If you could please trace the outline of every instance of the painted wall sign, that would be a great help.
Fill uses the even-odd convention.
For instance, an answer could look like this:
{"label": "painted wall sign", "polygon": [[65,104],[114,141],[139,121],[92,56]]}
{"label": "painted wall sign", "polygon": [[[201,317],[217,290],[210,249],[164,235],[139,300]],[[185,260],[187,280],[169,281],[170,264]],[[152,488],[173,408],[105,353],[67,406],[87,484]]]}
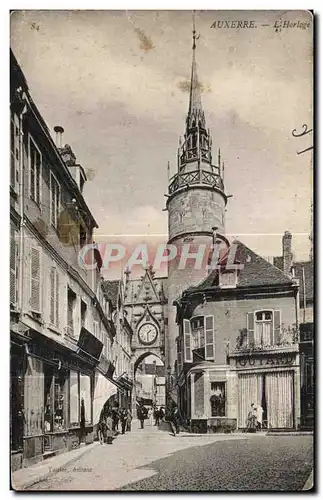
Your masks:
{"label": "painted wall sign", "polygon": [[237,358],[237,367],[258,367],[260,366],[267,367],[275,366],[290,365],[294,364],[295,359],[295,355],[291,354],[282,354],[268,357],[265,356],[260,358],[256,358],[252,356],[241,358]]}

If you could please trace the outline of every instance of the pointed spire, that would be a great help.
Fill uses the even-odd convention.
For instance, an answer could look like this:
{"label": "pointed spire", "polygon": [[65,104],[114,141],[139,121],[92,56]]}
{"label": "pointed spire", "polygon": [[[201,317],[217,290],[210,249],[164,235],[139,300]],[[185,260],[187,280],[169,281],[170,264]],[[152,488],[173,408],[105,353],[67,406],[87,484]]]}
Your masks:
{"label": "pointed spire", "polygon": [[202,104],[201,97],[201,86],[198,79],[197,71],[196,58],[195,54],[196,50],[196,42],[200,37],[196,35],[195,24],[195,12],[193,12],[193,44],[192,48],[193,52],[192,61],[191,80],[190,87],[190,94],[189,105],[188,118],[192,118],[192,115],[199,112],[203,114]]}

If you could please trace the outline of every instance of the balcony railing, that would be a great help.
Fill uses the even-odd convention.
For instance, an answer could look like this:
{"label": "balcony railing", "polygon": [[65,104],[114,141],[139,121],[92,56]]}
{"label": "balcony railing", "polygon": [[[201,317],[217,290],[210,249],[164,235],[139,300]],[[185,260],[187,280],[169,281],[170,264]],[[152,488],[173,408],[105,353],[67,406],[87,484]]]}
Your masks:
{"label": "balcony railing", "polygon": [[215,187],[219,189],[224,190],[224,186],[221,178],[218,173],[202,170],[192,171],[183,173],[175,174],[172,179],[169,186],[169,194],[172,194],[179,189],[187,185],[198,184],[206,184]]}
{"label": "balcony railing", "polygon": [[271,342],[265,342],[261,340],[257,342],[249,338],[247,329],[240,330],[236,341],[236,345],[232,352],[239,353],[254,351],[259,351],[280,350],[285,348],[289,349],[295,346],[298,346],[299,340],[299,333],[298,329],[294,326],[290,326],[286,327],[282,325],[280,333],[275,335]]}

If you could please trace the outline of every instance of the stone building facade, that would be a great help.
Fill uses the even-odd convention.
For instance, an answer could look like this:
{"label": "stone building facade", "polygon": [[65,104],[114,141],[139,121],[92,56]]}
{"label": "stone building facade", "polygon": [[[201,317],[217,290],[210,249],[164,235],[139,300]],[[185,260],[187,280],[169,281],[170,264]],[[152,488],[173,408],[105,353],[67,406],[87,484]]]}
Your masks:
{"label": "stone building facade", "polygon": [[300,424],[300,370],[299,349],[298,280],[285,274],[256,254],[239,241],[235,241],[238,269],[227,269],[227,261],[224,257],[219,263],[219,269],[215,269],[203,282],[183,293],[177,307],[177,320],[180,330],[178,341],[178,377],[180,408],[183,415],[188,419],[193,430],[209,432],[246,428],[248,412],[252,403],[263,408],[263,426],[269,429],[298,428]]}
{"label": "stone building facade", "polygon": [[44,121],[31,97],[27,83],[16,59],[11,52],[10,66],[11,76],[10,110],[11,114],[10,242],[10,285],[11,439],[12,465],[14,469],[78,446],[82,441],[91,442],[94,438],[93,427],[100,411],[100,399],[107,389],[98,385],[100,376],[109,384],[107,377],[111,347],[115,333],[108,302],[104,299],[101,289],[100,269],[102,264],[100,254],[93,248],[86,253],[91,270],[80,264],[79,253],[88,243],[92,243],[93,231],[98,225],[84,199],[82,191],[86,176],[82,167],[78,165],[70,146],[55,145]]}

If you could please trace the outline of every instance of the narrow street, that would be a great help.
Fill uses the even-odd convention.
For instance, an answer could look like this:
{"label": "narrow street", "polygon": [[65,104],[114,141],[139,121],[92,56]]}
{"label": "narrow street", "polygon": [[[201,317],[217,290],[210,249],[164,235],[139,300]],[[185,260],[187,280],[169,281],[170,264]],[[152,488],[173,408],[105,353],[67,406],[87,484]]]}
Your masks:
{"label": "narrow street", "polygon": [[234,435],[197,435],[181,434],[175,438],[168,433],[149,426],[141,431],[135,422],[133,431],[117,437],[112,445],[97,445],[71,464],[55,472],[47,479],[32,486],[28,490],[115,490],[160,491],[203,490],[216,491],[231,490],[240,491],[253,490],[292,491],[301,490],[313,467],[312,458],[313,453],[312,436],[298,436]]}

